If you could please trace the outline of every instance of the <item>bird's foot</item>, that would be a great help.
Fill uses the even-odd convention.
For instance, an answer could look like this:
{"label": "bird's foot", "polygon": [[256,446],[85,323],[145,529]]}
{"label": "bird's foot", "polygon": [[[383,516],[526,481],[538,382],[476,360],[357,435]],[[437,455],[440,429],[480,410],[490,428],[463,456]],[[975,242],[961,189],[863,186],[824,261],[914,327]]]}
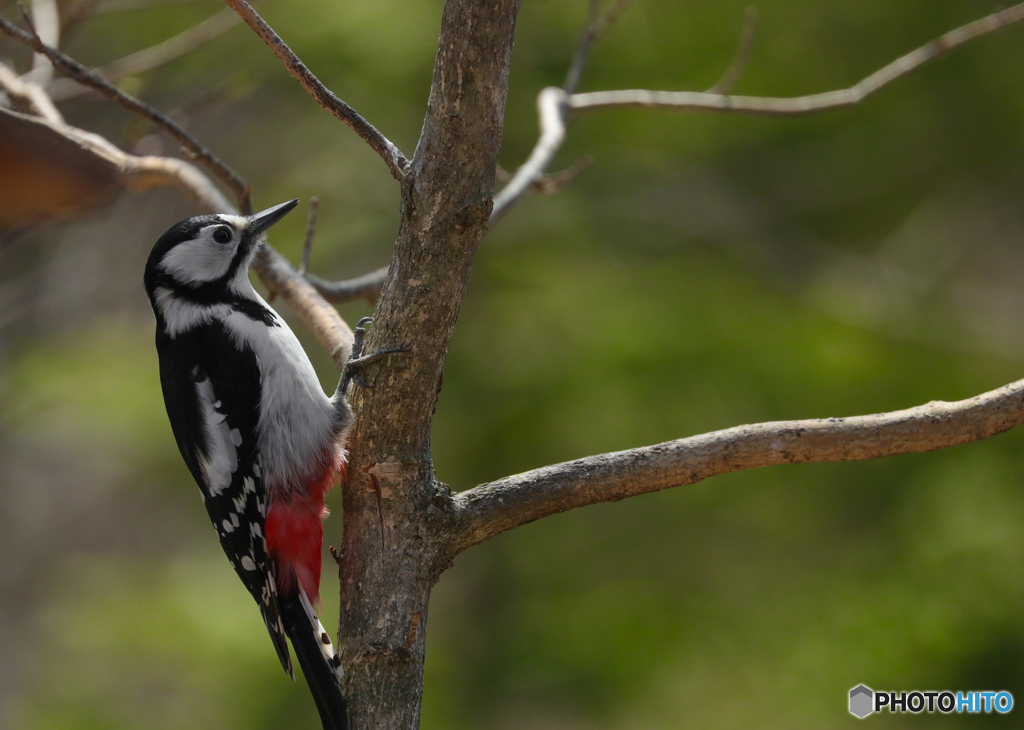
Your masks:
{"label": "bird's foot", "polygon": [[338,392],[343,394],[351,381],[363,388],[369,388],[370,384],[361,377],[361,372],[365,367],[378,361],[389,355],[410,352],[411,348],[407,347],[385,348],[369,354],[363,354],[366,331],[366,325],[372,322],[373,317],[365,317],[359,320],[354,330],[354,340],[352,352],[342,371],[341,381],[338,388]]}

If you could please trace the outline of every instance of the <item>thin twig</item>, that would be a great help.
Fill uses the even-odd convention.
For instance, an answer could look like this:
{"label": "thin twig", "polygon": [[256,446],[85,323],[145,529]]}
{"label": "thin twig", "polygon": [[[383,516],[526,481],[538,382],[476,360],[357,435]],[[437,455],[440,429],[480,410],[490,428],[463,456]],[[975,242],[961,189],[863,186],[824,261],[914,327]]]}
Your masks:
{"label": "thin twig", "polygon": [[[593,155],[586,155],[568,168],[554,173],[546,173],[531,181],[530,188],[539,194],[548,195],[558,191],[578,176],[592,165],[594,161]],[[496,179],[504,183],[508,183],[513,179],[514,175],[503,168],[499,165],[496,169]]]}
{"label": "thin twig", "polygon": [[306,273],[305,278],[317,291],[326,300],[333,303],[342,303],[359,299],[366,299],[369,303],[374,304],[385,281],[389,266],[384,266],[376,270],[352,279],[334,282],[330,282],[311,274]]}
{"label": "thin twig", "polygon": [[748,63],[752,52],[756,29],[757,12],[755,6],[747,6],[745,13],[745,18],[738,49],[732,63],[720,79],[706,91],[709,93],[726,94],[730,92],[740,78]]}
{"label": "thin twig", "polygon": [[[96,75],[114,83],[125,77],[146,72],[188,53],[197,48],[215,39],[240,22],[239,16],[229,8],[225,8],[196,25],[191,27],[179,34],[150,47],[131,54],[102,67],[92,70]],[[60,79],[50,83],[46,90],[56,102],[75,97],[83,93],[84,87],[70,79]]]}
{"label": "thin twig", "polygon": [[849,461],[936,450],[985,439],[1024,423],[1024,379],[960,402],[934,401],[916,408],[866,416],[774,422],[746,425],[640,448],[588,457],[518,474],[459,493],[453,499],[460,528],[450,551],[440,557],[444,561],[470,546],[531,521],[579,507],[691,484],[721,474],[777,464]]}
{"label": "thin twig", "polygon": [[531,185],[532,189],[543,195],[550,195],[560,190],[586,170],[593,164],[594,158],[590,154],[585,156],[564,170],[553,173],[546,173],[535,179]]}
{"label": "thin twig", "polygon": [[490,219],[492,225],[503,217],[538,177],[542,175],[565,138],[565,121],[562,112],[568,96],[563,89],[555,87],[547,87],[540,92],[537,101],[541,132],[538,141],[526,162],[519,168],[510,182],[495,196]]}
{"label": "thin twig", "polygon": [[108,98],[135,113],[151,121],[178,141],[223,182],[235,195],[243,212],[249,213],[248,186],[235,172],[211,152],[194,137],[159,111],[138,99],[123,92],[108,82],[92,73],[88,68],[61,52],[44,44],[37,36],[24,31],[0,16],[0,30],[40,52],[45,53],[60,71],[79,82],[95,89]]}
{"label": "thin twig", "polygon": [[318,341],[329,353],[339,371],[344,367],[351,353],[354,336],[352,330],[333,306],[326,301],[309,281],[298,275],[285,258],[266,244],[262,253],[255,264],[254,269],[262,282],[289,305],[312,332]]}
{"label": "thin twig", "polygon": [[580,79],[589,54],[589,50],[596,37],[595,31],[599,15],[601,0],[589,0],[587,19],[582,33],[580,37],[564,83],[563,88],[569,94],[573,93]]}
{"label": "thin twig", "polygon": [[702,92],[674,92],[637,89],[574,94],[568,101],[570,109],[578,112],[618,107],[645,107],[675,109],[692,109],[774,115],[803,114],[856,104],[889,83],[954,48],[981,36],[1001,29],[1024,19],[1024,2],[962,26],[899,58],[849,88],[799,97],[781,98],[725,95]]}
{"label": "thin twig", "polygon": [[0,115],[10,115],[23,125],[30,125],[43,145],[50,149],[60,151],[62,145],[70,144],[78,154],[84,153],[91,163],[102,169],[107,169],[126,189],[141,190],[164,186],[176,187],[193,199],[202,210],[213,213],[237,212],[215,185],[192,164],[178,159],[153,156],[136,156],[125,152],[101,136],[71,126],[58,119],[26,115],[0,108]]}
{"label": "thin twig", "polygon": [[18,76],[6,64],[0,63],[0,87],[11,99],[16,109],[45,119],[51,122],[60,124],[65,121],[41,86]]}
{"label": "thin twig", "polygon": [[[567,102],[578,84],[592,46],[609,27],[616,22],[630,5],[633,0],[619,0],[603,15],[599,15],[601,0],[591,0],[585,29],[581,36],[562,90],[551,86],[541,91],[537,99],[541,134],[530,156],[495,197],[490,220],[492,225],[501,219],[521,198],[528,189],[535,188],[565,138],[566,128]],[[557,187],[548,188],[548,192],[556,190],[589,165],[588,161]]]}
{"label": "thin twig", "polygon": [[409,162],[397,147],[353,108],[325,87],[246,0],[225,0],[271,49],[292,75],[321,106],[347,125],[373,149],[384,160],[392,174],[398,180],[404,179]]}
{"label": "thin twig", "polygon": [[587,60],[591,48],[604,32],[619,19],[632,2],[632,0],[619,0],[603,15],[599,15],[601,0],[591,0],[588,9],[588,17],[585,30],[581,36],[563,87],[567,94],[573,94],[578,83]]}
{"label": "thin twig", "polygon": [[[59,10],[56,0],[32,0],[30,14],[34,31],[43,42],[52,47],[59,47],[61,24]],[[46,85],[53,76],[53,65],[46,55],[37,52],[33,57],[32,69],[26,76],[28,81],[42,85]]]}
{"label": "thin twig", "polygon": [[305,276],[308,270],[316,227],[318,205],[319,201],[317,196],[311,196],[309,203],[309,209],[305,239],[301,263],[297,273],[301,276]]}
{"label": "thin twig", "polygon": [[[102,137],[65,124],[0,108],[0,113],[18,117],[23,123],[37,125],[41,134],[55,134],[54,142],[70,143],[93,158],[97,165],[109,168],[125,189],[140,190],[168,185],[177,188],[194,200],[205,212],[237,214],[237,210],[208,178],[192,164],[179,159],[151,156],[140,157],[126,153]],[[253,268],[269,291],[281,297],[291,307],[329,353],[340,370],[348,360],[353,341],[353,333],[334,307],[327,303],[310,283],[300,276],[279,253],[265,244],[261,257]]]}
{"label": "thin twig", "polygon": [[[895,79],[938,57],[950,49],[1024,19],[1024,2],[958,28],[894,61],[849,89],[791,98],[736,96],[706,92],[675,92],[644,90],[628,90],[576,93],[557,99],[559,89],[545,88],[538,97],[541,134],[529,158],[512,179],[495,197],[491,220],[492,224],[500,220],[543,173],[565,139],[566,113],[618,107],[646,107],[676,109],[699,109],[726,112],[786,115],[809,113],[855,104]],[[611,16],[624,0],[604,17]],[[586,55],[577,50],[577,60]],[[571,72],[567,84],[575,78]],[[731,82],[729,77],[737,72],[719,82]]]}

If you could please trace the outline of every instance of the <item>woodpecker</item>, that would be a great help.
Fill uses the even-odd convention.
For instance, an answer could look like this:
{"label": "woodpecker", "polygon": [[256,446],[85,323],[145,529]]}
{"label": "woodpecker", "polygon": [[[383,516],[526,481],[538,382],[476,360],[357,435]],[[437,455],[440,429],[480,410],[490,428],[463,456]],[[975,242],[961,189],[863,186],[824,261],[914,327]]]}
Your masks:
{"label": "woodpecker", "polygon": [[169,418],[180,453],[198,486],[222,546],[243,584],[256,600],[284,671],[294,678],[286,637],[290,638],[326,730],[347,728],[346,706],[339,681],[343,674],[339,659],[313,608],[319,603],[324,496],[345,468],[345,435],[354,418],[343,394],[349,375],[343,375],[332,398],[324,394],[309,359],[287,323],[255,292],[247,273],[266,231],[299,203],[293,199],[251,216],[207,215],[190,218],[171,227],[155,244],[145,268],[144,283],[155,316],[161,385]]}

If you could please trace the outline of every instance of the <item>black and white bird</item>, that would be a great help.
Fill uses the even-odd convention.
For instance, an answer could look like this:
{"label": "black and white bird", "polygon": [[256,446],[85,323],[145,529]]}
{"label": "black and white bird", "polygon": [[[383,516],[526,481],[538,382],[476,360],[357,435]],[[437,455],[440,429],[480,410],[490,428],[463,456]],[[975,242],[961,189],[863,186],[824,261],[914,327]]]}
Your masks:
{"label": "black and white bird", "polygon": [[332,398],[324,394],[308,357],[288,325],[255,291],[247,274],[266,230],[296,206],[294,199],[251,216],[205,215],[184,220],[170,228],[156,243],[146,264],[144,283],[155,315],[162,390],[172,429],[180,451],[199,488],[223,548],[240,579],[257,602],[283,668],[294,678],[286,638],[290,638],[326,730],[341,730],[348,726],[341,686],[342,668],[329,638],[313,609],[319,602],[324,496],[345,467],[345,434],[354,419],[343,395],[346,376]]}

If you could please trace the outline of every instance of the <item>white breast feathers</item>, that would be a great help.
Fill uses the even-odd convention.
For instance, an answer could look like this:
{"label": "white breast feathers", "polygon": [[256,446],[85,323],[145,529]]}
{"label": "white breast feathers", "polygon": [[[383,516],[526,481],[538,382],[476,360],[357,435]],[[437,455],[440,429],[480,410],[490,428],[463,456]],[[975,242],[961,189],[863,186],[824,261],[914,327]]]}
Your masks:
{"label": "white breast feathers", "polygon": [[249,347],[256,355],[261,374],[262,390],[258,428],[259,450],[264,482],[270,492],[307,483],[322,476],[325,454],[334,454],[337,448],[336,411],[329,398],[325,395],[309,359],[289,326],[275,313],[276,327],[269,327],[239,312],[234,312],[222,320],[237,346]]}

